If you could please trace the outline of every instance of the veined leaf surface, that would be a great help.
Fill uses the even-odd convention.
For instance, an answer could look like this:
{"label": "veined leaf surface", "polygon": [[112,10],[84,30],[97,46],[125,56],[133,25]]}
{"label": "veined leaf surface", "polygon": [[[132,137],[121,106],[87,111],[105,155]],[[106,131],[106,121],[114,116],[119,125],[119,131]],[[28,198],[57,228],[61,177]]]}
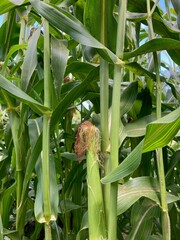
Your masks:
{"label": "veined leaf surface", "polygon": [[[156,179],[155,179],[151,177],[139,177],[132,179],[125,183],[126,184],[119,185],[118,192],[118,208],[117,213],[118,215],[123,213],[139,199],[142,197],[144,197],[148,198],[152,200],[159,205],[160,205],[160,192],[159,185]],[[171,194],[167,192],[167,202],[168,204],[180,200],[180,198]]]}
{"label": "veined leaf surface", "polygon": [[61,8],[57,8],[56,6],[47,4],[41,1],[38,1],[32,0],[30,1],[33,7],[44,17],[54,26],[61,30],[62,31],[70,35],[73,39],[86,46],[97,48],[101,50],[101,54],[112,62],[116,63],[117,64],[123,64],[123,61],[121,60],[112,52],[97,40],[91,35],[80,21],[67,12]]}

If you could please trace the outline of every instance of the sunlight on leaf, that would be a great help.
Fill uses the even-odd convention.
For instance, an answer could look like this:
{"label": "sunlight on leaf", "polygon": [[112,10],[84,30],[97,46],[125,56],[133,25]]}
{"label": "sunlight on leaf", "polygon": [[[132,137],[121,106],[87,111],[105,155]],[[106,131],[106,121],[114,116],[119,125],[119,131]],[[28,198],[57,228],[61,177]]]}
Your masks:
{"label": "sunlight on leaf", "polygon": [[146,133],[144,141],[143,152],[146,152],[154,150],[158,148],[164,147],[166,145],[170,142],[179,130],[180,128],[180,107],[163,117],[147,125]]}

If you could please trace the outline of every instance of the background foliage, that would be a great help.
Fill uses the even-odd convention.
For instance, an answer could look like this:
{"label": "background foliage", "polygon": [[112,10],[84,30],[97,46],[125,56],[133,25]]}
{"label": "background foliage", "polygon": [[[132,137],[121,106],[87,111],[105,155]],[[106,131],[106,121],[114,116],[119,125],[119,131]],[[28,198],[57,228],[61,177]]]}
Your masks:
{"label": "background foliage", "polygon": [[[103,199],[101,203],[105,212],[104,223],[105,235],[112,239],[109,226],[111,222],[111,202],[117,201],[114,219],[117,225],[114,232],[118,239],[167,239],[178,240],[180,235],[180,187],[180,144],[179,140],[180,118],[180,57],[180,0],[164,0],[166,8],[161,10],[158,1],[140,0],[129,0],[123,15],[122,1],[54,0],[49,1],[21,0],[0,0],[0,13],[3,17],[3,22],[0,28],[0,171],[0,239],[92,239],[88,218],[91,214],[88,199],[92,199],[88,191],[87,171],[89,153],[78,158],[75,153],[74,146],[79,125],[85,121],[91,121],[101,132],[101,148],[93,158],[98,158],[100,176],[96,179],[101,186]],[[118,166],[113,165],[113,155],[114,139],[117,139]],[[116,185],[118,189],[115,198],[108,194],[108,188]],[[117,45],[124,41],[122,52],[117,52]],[[116,90],[120,97],[118,102],[113,100]],[[118,130],[113,133],[114,121],[118,123]],[[121,71],[116,80],[117,69]],[[163,178],[165,184],[164,189],[161,183]],[[122,29],[124,20],[124,35]]]}

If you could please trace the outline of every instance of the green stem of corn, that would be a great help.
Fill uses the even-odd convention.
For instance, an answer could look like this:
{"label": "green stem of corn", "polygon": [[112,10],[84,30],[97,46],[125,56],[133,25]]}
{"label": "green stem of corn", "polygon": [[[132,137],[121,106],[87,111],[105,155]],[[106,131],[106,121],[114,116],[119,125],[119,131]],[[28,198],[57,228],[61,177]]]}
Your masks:
{"label": "green stem of corn", "polygon": [[[50,158],[50,117],[48,116],[44,116],[43,119],[43,130],[42,151],[42,162],[43,184],[43,194],[44,212],[44,216],[46,221],[45,224],[45,239],[47,240],[51,239],[51,229],[50,225],[51,213],[50,190],[50,162],[49,164]],[[51,83],[50,78],[51,80],[50,67],[50,48],[49,27],[49,23],[44,19],[43,18],[44,36],[44,105],[48,107],[51,107],[51,93],[50,89]],[[50,1],[46,0],[44,1],[47,3]]]}
{"label": "green stem of corn", "polygon": [[[110,132],[110,172],[118,166],[119,158],[119,132],[121,132],[120,126],[124,126],[120,123],[120,95],[121,81],[123,77],[123,71],[124,71],[122,67],[118,65],[115,65],[114,72],[113,94],[112,103],[111,127]],[[117,200],[118,184],[117,182],[110,184],[110,203],[109,207],[110,211],[109,210],[108,229],[108,238],[109,240],[113,240],[117,239]],[[116,51],[116,55],[121,58],[122,58],[123,54],[124,44],[125,30],[126,14],[127,4],[127,0],[123,0],[125,1],[119,1],[119,5],[118,28],[117,34]]]}
{"label": "green stem of corn", "polygon": [[[165,177],[164,168],[163,157],[162,148],[160,148],[156,150],[157,158],[158,172],[160,188],[161,201],[162,215],[162,223],[163,240],[170,240],[170,224],[168,212],[167,197],[166,188]],[[153,55],[155,69],[156,75],[156,111],[157,119],[161,118],[161,101],[162,89],[159,70],[160,67],[157,52],[154,52]],[[154,34],[151,16],[150,4],[150,0],[147,0],[147,4],[148,20],[147,20],[150,32],[150,39],[154,39]]]}
{"label": "green stem of corn", "polygon": [[[109,142],[108,121],[108,116],[109,96],[109,87],[108,83],[109,79],[109,65],[107,61],[106,61],[102,58],[100,58],[100,109],[101,117],[100,121],[101,127],[101,147],[102,157],[104,165],[104,175],[107,175],[109,172],[109,155],[107,152],[107,150]],[[107,43],[107,28],[106,30],[107,23],[106,12],[107,4],[107,0],[102,0],[102,4],[101,25],[101,41],[105,46]],[[110,186],[111,185],[107,184],[103,186],[105,212],[106,220],[108,220],[109,209],[110,193]]]}

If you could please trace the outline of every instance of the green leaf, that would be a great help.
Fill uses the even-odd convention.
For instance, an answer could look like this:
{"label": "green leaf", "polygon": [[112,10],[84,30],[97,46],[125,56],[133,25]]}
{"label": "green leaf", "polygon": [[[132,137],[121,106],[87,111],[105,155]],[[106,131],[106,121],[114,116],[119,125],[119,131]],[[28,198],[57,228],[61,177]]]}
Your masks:
{"label": "green leaf", "polygon": [[121,97],[121,104],[120,108],[121,109],[120,111],[122,117],[125,113],[129,112],[132,107],[135,100],[137,96],[138,92],[138,83],[139,82],[135,81],[131,83],[125,88],[126,89],[122,92]]}
{"label": "green leaf", "polygon": [[153,151],[154,150],[158,148],[161,148],[167,145],[174,137],[179,130],[180,128],[180,107],[163,117],[147,125],[147,128],[145,137],[144,141],[143,152]]}
{"label": "green leaf", "polygon": [[122,163],[108,175],[101,179],[102,184],[111,183],[117,181],[129,175],[135,171],[139,165],[141,161],[141,156],[142,152],[146,153],[144,152],[152,151],[158,148],[161,148],[168,144],[173,138],[179,130],[180,126],[180,108],[179,108],[162,118],[151,123],[147,125],[146,136],[145,134],[145,139],[140,142],[135,148]]}
{"label": "green leaf", "polygon": [[178,101],[180,104],[180,94],[178,90],[175,85],[170,82],[171,81],[166,81],[166,84],[170,86],[171,88],[171,90],[174,96]]}
{"label": "green leaf", "polygon": [[18,230],[11,230],[4,228],[3,230],[4,236],[8,236],[11,240],[19,240],[20,237],[19,234]]}
{"label": "green leaf", "polygon": [[138,167],[141,161],[141,157],[143,146],[144,141],[142,140],[134,149],[122,163],[120,163],[120,165],[109,174],[103,178],[101,180],[102,183],[105,184],[114,182],[119,180],[129,175],[135,171]]}
{"label": "green leaf", "polygon": [[9,219],[10,221],[9,217],[14,200],[16,187],[16,183],[12,183],[12,185],[11,185],[6,189],[4,189],[4,190],[1,197],[2,197],[1,203],[2,211],[1,209],[1,214],[3,225],[3,227],[8,228],[9,224]]}
{"label": "green leaf", "polygon": [[[159,198],[160,200],[160,192],[159,185],[156,179],[155,179],[151,177],[136,177],[138,178],[131,179],[127,182],[121,185],[119,185],[118,192],[118,204],[117,215],[119,215],[126,211],[127,209],[133,205],[136,201],[142,197],[145,197],[150,199],[160,206],[161,204]],[[180,200],[180,198],[171,194],[167,192],[167,203],[169,204],[173,202],[178,201]]]}
{"label": "green leaf", "polygon": [[170,162],[167,173],[166,174],[166,181],[170,181],[171,182],[175,167],[177,167],[180,161],[180,150],[177,150],[173,155]]}
{"label": "green leaf", "polygon": [[23,0],[8,0],[11,2],[16,5],[20,5],[25,1]]}
{"label": "green leaf", "polygon": [[80,240],[85,239],[88,237],[86,233],[85,235],[83,234],[85,230],[87,230],[89,226],[88,221],[88,211],[84,213],[82,220],[80,229],[76,237],[76,240]]}
{"label": "green leaf", "polygon": [[[12,3],[13,0],[11,1],[7,0],[1,0],[0,3],[0,15],[4,14],[4,13],[8,12],[13,9],[17,7],[16,5]],[[22,1],[25,3],[23,4],[28,3],[28,0],[24,0],[26,1]],[[17,1],[19,1],[19,4],[20,2],[21,1],[23,0],[18,0]],[[16,0],[15,0],[13,1],[16,1]]]}
{"label": "green leaf", "polygon": [[148,14],[146,13],[130,12],[127,13],[127,18],[129,21],[138,22],[144,20],[146,20],[148,16]]}
{"label": "green leaf", "polygon": [[[76,155],[75,153],[63,152],[62,154],[61,152],[61,157],[65,158],[72,161],[79,161],[79,160]],[[83,157],[82,160],[86,158],[84,157]]]}
{"label": "green leaf", "polygon": [[148,77],[154,80],[156,80],[156,75],[150,72],[142,67],[136,62],[129,62],[131,63],[126,63],[125,66],[125,68],[139,76],[143,76]]}
{"label": "green leaf", "polygon": [[55,90],[57,97],[58,101],[60,98],[61,88],[64,77],[65,70],[68,58],[69,52],[67,48],[64,43],[60,40],[55,38],[51,38],[51,56],[52,62],[51,60],[52,65],[52,69],[55,80],[54,79],[54,84]]}
{"label": "green leaf", "polygon": [[151,114],[153,115],[149,115],[136,120],[132,122],[126,124],[125,126],[125,130],[128,137],[137,137],[144,136],[146,134],[146,130],[147,124],[148,124],[156,120],[156,114]]}
{"label": "green leaf", "polygon": [[[180,31],[173,22],[169,21],[168,21],[159,14],[160,13],[154,12],[152,16],[152,17],[154,24],[155,29],[157,33],[162,33],[160,34],[164,37],[166,37],[178,40],[178,38],[177,37],[180,32]],[[158,30],[158,26],[161,26],[161,29]],[[155,23],[157,23],[157,26],[155,26]]]}
{"label": "green leaf", "polygon": [[82,208],[81,207],[81,206],[74,203],[69,199],[64,199],[66,200],[62,200],[60,203],[60,212],[58,213],[64,214],[71,211],[78,209]]}
{"label": "green leaf", "polygon": [[[164,16],[161,17],[161,15],[160,11],[158,7],[156,7],[152,16],[153,27],[155,32],[156,33],[161,36],[178,40],[179,38],[179,33],[178,33],[172,29],[175,27],[171,26],[168,26],[170,25],[166,23],[168,22],[164,20]],[[128,11],[133,12],[134,14],[138,13],[143,14],[141,13],[147,14],[147,5],[146,0],[141,0],[141,2],[137,0],[129,0],[128,3]],[[150,1],[151,10],[153,8],[154,2],[152,1]],[[144,19],[142,19],[142,23],[147,25],[147,21],[144,21]],[[133,17],[131,20],[134,21]]]}
{"label": "green leaf", "polygon": [[1,74],[5,76],[6,70],[8,63],[9,59],[11,58],[13,54],[21,49],[23,49],[27,48],[27,44],[21,44],[19,45],[13,45],[10,49],[7,55],[6,56],[4,63],[2,67],[2,69]]}
{"label": "green leaf", "polygon": [[[117,23],[114,18],[113,13],[114,6],[115,2],[115,0],[110,1],[106,1],[104,9],[101,1],[93,0],[87,0],[86,3],[84,13],[84,21],[85,25],[89,31],[98,41],[102,41],[102,31],[103,27],[101,22],[102,22],[103,15],[104,15],[106,19],[105,31],[103,34],[105,35],[105,39],[108,48],[115,52],[116,45],[117,31]],[[94,12],[95,8],[96,10],[96,15]]]}
{"label": "green leaf", "polygon": [[[89,32],[91,33],[93,37],[94,37],[99,41],[101,41],[101,33],[102,29],[101,22],[101,18],[103,13],[102,10],[102,6],[101,1],[91,0],[87,0],[85,5],[84,14],[84,23]],[[94,10],[96,9],[96,14],[94,14]]]}
{"label": "green leaf", "polygon": [[102,44],[93,37],[79,20],[64,10],[60,8],[55,7],[57,6],[47,4],[41,1],[34,0],[30,0],[30,1],[32,5],[38,12],[40,14],[50,22],[53,26],[70,35],[73,39],[86,46],[97,48],[101,50],[101,54],[108,59],[108,60],[117,64],[123,64],[123,62],[112,52]]}
{"label": "green leaf", "polygon": [[178,15],[180,12],[180,4],[179,0],[171,0],[172,4],[173,4],[174,8]]}
{"label": "green leaf", "polygon": [[84,80],[82,83],[74,87],[63,99],[59,104],[54,111],[52,115],[51,122],[51,131],[52,131],[60,119],[62,119],[62,118],[64,114],[67,110],[67,109],[71,104],[72,103],[83,94],[88,87],[88,85],[92,82],[97,80],[98,78],[99,68],[96,68],[92,70]]}
{"label": "green leaf", "polygon": [[153,235],[148,239],[151,240],[162,240],[163,236],[159,234],[160,235]]}
{"label": "green leaf", "polygon": [[[140,0],[142,1],[136,0],[129,0],[128,2],[127,9],[128,7],[128,11],[133,12],[145,13],[147,12],[146,1],[147,0]],[[151,5],[152,7],[152,2]]]}
{"label": "green leaf", "polygon": [[0,87],[5,90],[16,99],[17,99],[24,103],[34,110],[37,113],[41,115],[44,114],[49,114],[50,112],[50,110],[46,107],[41,104],[32,98],[27,94],[12,83],[0,74]]}
{"label": "green leaf", "polygon": [[127,240],[133,240],[137,239],[140,240],[149,239],[150,236],[153,228],[153,219],[151,218],[157,218],[159,215],[159,208],[157,205],[153,204],[151,204],[143,206],[143,204],[136,203],[133,207],[131,213],[131,219],[132,229],[130,233],[127,238]]}
{"label": "green leaf", "polygon": [[[34,208],[35,217],[39,223],[45,223],[46,221],[44,214],[43,199],[43,193],[42,191],[44,182],[43,184],[42,179],[42,161],[40,158],[39,160],[36,164],[36,170],[38,178],[38,180],[36,196]],[[55,221],[57,217],[58,211],[58,203],[59,199],[58,192],[58,188],[56,179],[56,175],[54,161],[53,155],[51,155],[50,158],[50,171],[51,175],[50,180],[50,196],[51,214],[50,219],[51,221]]]}
{"label": "green leaf", "polygon": [[22,192],[21,199],[22,203],[26,192],[28,184],[32,176],[32,173],[35,167],[35,165],[38,160],[40,156],[42,145],[42,118],[37,118],[39,119],[29,119],[28,122],[29,137],[30,141],[31,153],[29,157],[24,176],[23,187]]}
{"label": "green leaf", "polygon": [[22,84],[22,90],[26,92],[29,84],[29,82],[34,71],[36,67],[37,63],[37,42],[39,38],[40,34],[40,28],[38,28],[32,35],[29,41],[27,51],[26,50],[25,56],[22,67],[22,72],[21,76]]}
{"label": "green leaf", "polygon": [[[74,62],[73,62],[68,65],[67,65],[66,69],[65,76],[69,74],[70,73],[74,74],[73,75],[73,76],[77,77],[77,78],[82,80],[86,77],[89,72],[95,68],[95,66],[91,64],[84,62],[80,62],[76,61]],[[77,70],[78,68],[78,72]]]}
{"label": "green leaf", "polygon": [[[180,41],[168,38],[158,38],[160,39],[155,39],[151,40],[144,44],[140,46],[140,47],[133,51],[132,52],[124,53],[123,58],[125,60],[129,59],[133,57],[152,52],[166,50],[180,50]],[[176,62],[179,66],[180,63],[180,60],[177,60],[176,58]],[[175,60],[174,58],[173,60]]]}

